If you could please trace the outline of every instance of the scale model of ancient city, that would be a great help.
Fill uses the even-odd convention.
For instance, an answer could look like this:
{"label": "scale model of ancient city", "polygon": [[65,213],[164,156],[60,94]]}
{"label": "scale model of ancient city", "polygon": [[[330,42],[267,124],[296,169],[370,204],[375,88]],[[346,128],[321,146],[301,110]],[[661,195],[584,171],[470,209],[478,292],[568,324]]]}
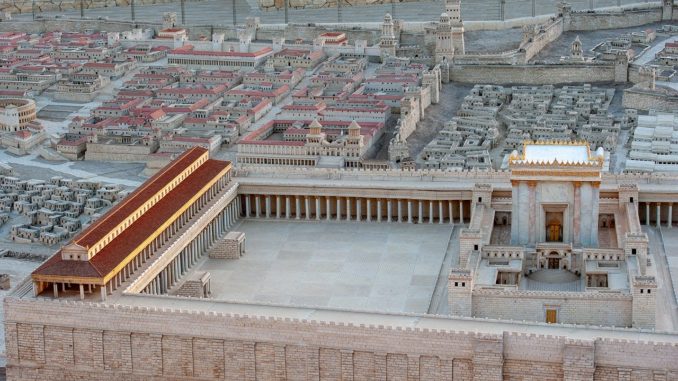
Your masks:
{"label": "scale model of ancient city", "polygon": [[145,380],[528,381],[667,381],[678,379],[678,14],[673,0],[65,0],[1,0],[0,5],[0,298],[0,380]]}

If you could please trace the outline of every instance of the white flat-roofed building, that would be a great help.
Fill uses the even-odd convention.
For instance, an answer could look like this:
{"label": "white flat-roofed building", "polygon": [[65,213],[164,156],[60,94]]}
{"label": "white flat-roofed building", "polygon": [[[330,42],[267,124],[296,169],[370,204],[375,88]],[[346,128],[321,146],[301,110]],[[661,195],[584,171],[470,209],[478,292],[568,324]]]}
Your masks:
{"label": "white flat-roofed building", "polygon": [[626,172],[652,172],[659,171],[674,172],[678,171],[678,115],[669,113],[650,113],[650,115],[642,116],[638,116],[638,125],[635,130],[631,142],[631,147],[625,169]]}
{"label": "white flat-roofed building", "polygon": [[168,65],[182,66],[192,69],[205,69],[210,70],[233,69],[253,70],[263,62],[269,56],[273,54],[272,48],[266,47],[253,52],[218,51],[200,50],[195,50],[192,45],[184,45],[183,47],[171,50],[168,54]]}

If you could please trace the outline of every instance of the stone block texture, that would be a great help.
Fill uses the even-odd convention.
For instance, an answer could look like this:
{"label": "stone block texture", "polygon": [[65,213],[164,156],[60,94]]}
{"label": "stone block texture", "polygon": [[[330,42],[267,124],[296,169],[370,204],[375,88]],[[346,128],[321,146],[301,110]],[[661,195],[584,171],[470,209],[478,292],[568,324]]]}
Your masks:
{"label": "stone block texture", "polygon": [[[461,381],[482,380],[672,380],[678,376],[678,345],[645,340],[651,338],[662,339],[662,334],[649,334],[641,341],[612,339],[604,330],[594,331],[590,340],[579,340],[561,336],[524,333],[482,333],[349,324],[223,314],[70,302],[11,299],[5,300],[8,380],[195,380],[420,380]],[[196,306],[207,306],[210,302],[195,300]],[[482,331],[485,323],[479,321],[478,330]]]}

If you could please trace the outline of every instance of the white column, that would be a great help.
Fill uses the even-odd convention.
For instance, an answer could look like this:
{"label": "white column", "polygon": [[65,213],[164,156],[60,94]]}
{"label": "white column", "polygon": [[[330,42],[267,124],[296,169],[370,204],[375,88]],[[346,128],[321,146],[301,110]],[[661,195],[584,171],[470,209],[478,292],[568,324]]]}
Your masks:
{"label": "white column", "polygon": [[371,200],[369,197],[366,202],[366,218],[369,223],[371,220]]}
{"label": "white column", "polygon": [[380,222],[382,221],[382,201],[383,200],[379,199],[377,201],[377,221]]}
{"label": "white column", "polygon": [[80,295],[80,299],[83,300],[84,298],[84,288],[83,284],[80,284],[79,287]]}
{"label": "white column", "polygon": [[673,203],[669,203],[668,206],[667,224],[667,227],[670,228],[672,227],[672,209]]}
{"label": "white column", "polygon": [[448,201],[448,211],[450,223],[452,225],[454,225],[453,212],[453,205],[451,201]]}
{"label": "white column", "polygon": [[387,201],[387,222],[392,222],[392,201],[393,200],[389,199]]}
{"label": "white column", "polygon": [[287,219],[290,219],[291,215],[291,203],[290,196],[286,196],[285,199],[286,210],[285,211],[285,215]]}
{"label": "white column", "polygon": [[647,202],[645,204],[646,223],[647,226],[651,225],[650,224],[650,209],[651,203]]}
{"label": "white column", "polygon": [[407,199],[407,213],[408,215],[407,222],[411,224],[413,222],[412,219],[412,214],[413,210],[412,205],[412,200]]}
{"label": "white column", "polygon": [[351,199],[352,198],[348,197],[346,199],[346,220],[349,221],[351,220],[352,211],[351,208]]}
{"label": "white column", "polygon": [[460,200],[459,203],[460,216],[459,218],[460,224],[463,224],[464,222],[464,217],[463,204],[463,200]]}
{"label": "white column", "polygon": [[399,223],[403,221],[402,210],[402,200],[398,199],[394,201],[397,203],[397,222],[399,222]]}
{"label": "white column", "polygon": [[276,217],[278,220],[281,216],[281,200],[279,195],[276,195]]}
{"label": "white column", "polygon": [[656,226],[659,227],[660,227],[661,213],[661,203],[658,202],[656,205]]}
{"label": "white column", "polygon": [[265,196],[265,208],[266,218],[270,218],[271,214],[271,199],[270,195],[266,195],[268,196]]}
{"label": "white column", "polygon": [[362,221],[362,201],[359,197],[355,199],[356,203],[356,221]]}
{"label": "white column", "polygon": [[319,196],[316,196],[315,199],[315,218],[316,220],[320,220],[321,210],[320,204],[321,205]]}
{"label": "white column", "polygon": [[246,216],[246,217],[250,217],[251,213],[251,208],[250,197],[249,195],[245,195]]}
{"label": "white column", "polygon": [[305,195],[305,216],[306,220],[309,220],[310,218],[310,200],[307,195],[306,197]]}
{"label": "white column", "polygon": [[434,215],[433,213],[434,209],[433,205],[434,201],[430,200],[432,201],[429,201],[429,223],[433,223],[434,219]]}
{"label": "white column", "polygon": [[256,195],[258,196],[255,196],[255,208],[256,218],[259,218],[261,214],[260,200],[260,196]]}
{"label": "white column", "polygon": [[418,200],[418,223],[423,223],[423,205],[424,201],[422,200]]}
{"label": "white column", "polygon": [[299,196],[295,196],[295,205],[296,211],[295,209],[296,218],[298,221],[301,217],[301,202]]}
{"label": "white column", "polygon": [[340,197],[336,197],[336,219],[337,221],[341,220],[341,199]]}
{"label": "white column", "polygon": [[439,224],[443,224],[444,223],[443,202],[444,201],[440,200],[438,201],[439,207]]}
{"label": "white column", "polygon": [[325,210],[326,216],[326,220],[329,221],[331,220],[331,204],[330,197],[328,196],[325,197],[326,205],[326,212]]}

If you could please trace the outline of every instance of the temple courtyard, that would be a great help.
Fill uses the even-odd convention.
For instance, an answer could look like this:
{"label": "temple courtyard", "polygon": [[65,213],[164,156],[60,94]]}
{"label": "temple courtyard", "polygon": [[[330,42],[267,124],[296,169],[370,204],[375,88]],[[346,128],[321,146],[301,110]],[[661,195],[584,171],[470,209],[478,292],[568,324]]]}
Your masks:
{"label": "temple courtyard", "polygon": [[246,254],[238,260],[207,259],[194,271],[206,271],[210,273],[212,298],[222,300],[391,312],[427,313],[430,307],[438,304],[434,299],[446,296],[446,280],[434,295],[444,260],[446,264],[458,262],[458,244],[450,242],[454,229],[451,225],[431,225],[340,222],[244,220],[232,230],[246,233]]}

